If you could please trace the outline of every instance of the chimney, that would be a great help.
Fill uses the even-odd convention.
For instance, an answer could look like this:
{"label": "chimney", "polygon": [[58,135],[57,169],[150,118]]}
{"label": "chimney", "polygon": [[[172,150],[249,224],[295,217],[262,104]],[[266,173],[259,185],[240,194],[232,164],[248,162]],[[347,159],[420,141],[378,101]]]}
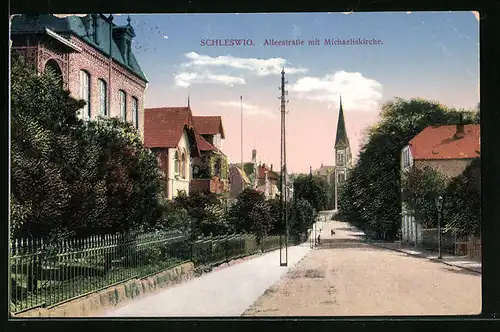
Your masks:
{"label": "chimney", "polygon": [[271,164],[270,170],[273,171],[273,164]]}
{"label": "chimney", "polygon": [[464,137],[465,134],[463,120],[463,114],[460,114],[459,123],[456,125],[456,129],[455,138],[460,138]]}

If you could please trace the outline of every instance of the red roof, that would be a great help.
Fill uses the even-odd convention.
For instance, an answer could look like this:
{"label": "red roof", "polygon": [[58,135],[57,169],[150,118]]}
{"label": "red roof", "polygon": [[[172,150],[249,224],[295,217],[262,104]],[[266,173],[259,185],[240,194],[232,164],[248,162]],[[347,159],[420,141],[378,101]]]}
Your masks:
{"label": "red roof", "polygon": [[[161,108],[151,108],[145,109],[144,116],[144,145],[149,148],[172,148],[177,146],[185,129],[194,133],[194,130],[191,109],[188,107],[163,107]],[[193,138],[197,141],[197,137],[196,133]],[[198,151],[192,151],[196,154]]]}
{"label": "red roof", "polygon": [[221,116],[194,116],[193,119],[197,133],[201,135],[215,135],[220,133],[223,140],[225,137],[224,131],[223,129]]}
{"label": "red roof", "polygon": [[457,129],[457,125],[433,126],[428,126],[421,132],[414,137],[409,143],[413,158],[418,160],[427,159],[462,159],[475,158],[479,156],[480,146],[480,125],[476,124],[464,125],[464,132],[461,136],[456,136]]}
{"label": "red roof", "polygon": [[206,139],[202,137],[197,134],[198,138],[197,136],[200,151],[216,151],[217,149],[216,147],[209,143]]}
{"label": "red roof", "polygon": [[266,177],[265,176],[266,171],[267,171],[269,180],[270,179],[278,179],[277,174],[273,171],[270,170],[266,165],[267,164],[263,164],[257,167],[258,171],[258,178],[262,179]]}

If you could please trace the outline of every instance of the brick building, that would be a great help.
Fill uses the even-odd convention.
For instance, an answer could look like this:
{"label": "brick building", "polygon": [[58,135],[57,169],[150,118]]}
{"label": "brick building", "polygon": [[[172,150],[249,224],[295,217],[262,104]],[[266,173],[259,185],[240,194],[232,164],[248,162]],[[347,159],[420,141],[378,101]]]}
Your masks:
{"label": "brick building", "polygon": [[85,119],[95,119],[98,115],[118,117],[131,122],[143,134],[144,124],[144,94],[148,81],[132,51],[132,43],[135,33],[129,16],[127,25],[119,26],[113,23],[113,15],[107,17],[101,14],[89,14],[83,17],[77,16],[58,17],[54,15],[16,15],[11,20],[11,48],[35,66],[40,73],[50,68],[60,76],[64,87],[69,90],[73,97],[84,100],[88,103],[80,112],[80,116]]}
{"label": "brick building", "polygon": [[[479,157],[480,151],[480,124],[471,124],[465,125],[460,123],[456,125],[428,126],[422,131],[409,141],[408,145],[403,148],[401,154],[401,173],[403,174],[415,167],[419,167],[428,166],[432,167],[450,179],[460,175],[465,169],[475,158]],[[421,225],[416,222],[414,218],[410,213],[409,208],[403,204],[402,207],[401,227],[402,231],[402,241],[414,244],[419,244],[421,240]]]}

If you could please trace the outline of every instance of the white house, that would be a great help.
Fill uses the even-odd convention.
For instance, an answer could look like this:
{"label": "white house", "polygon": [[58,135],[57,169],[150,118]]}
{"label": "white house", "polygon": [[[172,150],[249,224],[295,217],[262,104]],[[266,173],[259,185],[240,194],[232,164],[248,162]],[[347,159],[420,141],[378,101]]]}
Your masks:
{"label": "white house", "polygon": [[[477,124],[471,124],[465,125],[460,123],[456,125],[428,126],[413,138],[409,142],[401,151],[401,170],[402,176],[414,167],[429,166],[437,170],[449,179],[460,175],[473,159],[479,157],[480,145],[480,126]],[[410,213],[410,208],[403,203],[401,219],[402,242],[410,243],[416,245],[420,244],[422,239],[421,232],[421,226]]]}
{"label": "white house", "polygon": [[193,123],[193,117],[190,107],[165,107],[161,108],[150,108],[145,110],[144,137],[145,146],[149,148],[156,154],[160,168],[166,184],[166,194],[169,200],[175,197],[183,190],[189,196],[189,188],[192,175],[192,158],[199,157],[200,155],[197,138]]}

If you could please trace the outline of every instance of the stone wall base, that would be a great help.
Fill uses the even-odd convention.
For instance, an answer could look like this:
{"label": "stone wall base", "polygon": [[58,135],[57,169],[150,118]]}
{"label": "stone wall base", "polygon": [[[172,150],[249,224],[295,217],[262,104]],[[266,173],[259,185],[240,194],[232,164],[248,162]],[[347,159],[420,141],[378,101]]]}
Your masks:
{"label": "stone wall base", "polygon": [[13,318],[44,317],[91,317],[129,301],[139,297],[190,279],[194,276],[194,266],[192,262],[187,262],[174,267],[170,269],[144,279],[133,279],[117,285],[109,287],[105,289],[53,307],[47,308],[37,308],[13,315]]}

